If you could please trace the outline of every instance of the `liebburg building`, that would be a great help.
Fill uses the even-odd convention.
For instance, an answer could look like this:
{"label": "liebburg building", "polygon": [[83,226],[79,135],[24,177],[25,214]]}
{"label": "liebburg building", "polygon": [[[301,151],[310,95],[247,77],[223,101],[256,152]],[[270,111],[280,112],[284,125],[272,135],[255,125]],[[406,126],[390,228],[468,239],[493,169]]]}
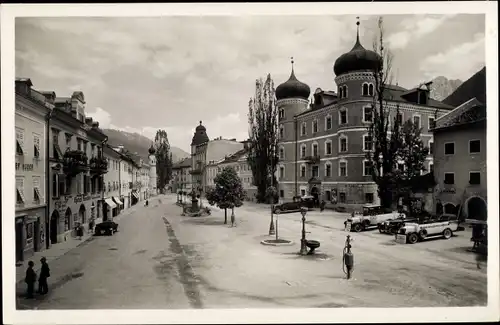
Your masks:
{"label": "liebburg building", "polygon": [[[367,130],[373,120],[373,108],[375,89],[374,71],[381,70],[381,57],[373,51],[365,49],[359,42],[359,23],[354,47],[335,61],[333,69],[337,91],[327,91],[317,88],[310,101],[310,87],[297,79],[292,65],[291,77],[276,88],[278,114],[279,142],[278,146],[280,161],[278,166],[279,194],[284,201],[292,200],[294,196],[312,195],[329,202],[334,202],[341,206],[356,207],[369,203],[379,204],[376,185],[370,175],[370,166],[366,158],[366,151],[373,145]],[[397,118],[403,122],[410,119],[422,128],[421,135],[425,144],[430,147],[430,153],[426,163],[426,172],[432,170],[433,135],[429,130],[434,124],[434,120],[454,108],[430,97],[430,82],[411,89],[406,89],[397,85],[387,85],[384,96],[390,116],[389,120],[394,121],[398,105],[400,113]],[[402,160],[397,167],[404,168]]]}

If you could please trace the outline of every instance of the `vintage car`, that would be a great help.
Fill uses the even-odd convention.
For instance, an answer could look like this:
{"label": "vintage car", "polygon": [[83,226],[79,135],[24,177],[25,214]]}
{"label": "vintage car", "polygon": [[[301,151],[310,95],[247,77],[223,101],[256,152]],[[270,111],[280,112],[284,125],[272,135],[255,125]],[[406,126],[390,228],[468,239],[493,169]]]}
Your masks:
{"label": "vintage car", "polygon": [[95,226],[95,234],[98,235],[114,235],[112,234],[118,231],[118,224],[112,221],[103,221],[105,222],[100,223]]}
{"label": "vintage car", "polygon": [[396,211],[388,212],[380,206],[376,205],[371,205],[367,206],[364,206],[362,215],[353,215],[344,222],[345,230],[359,232],[368,229],[372,227],[377,227],[378,224],[390,219],[395,219],[401,217],[402,215],[401,213]]}
{"label": "vintage car", "polygon": [[406,223],[413,223],[417,222],[418,223],[420,219],[419,218],[411,217],[407,217],[404,213],[399,217],[394,219],[390,219],[382,222],[377,225],[380,233],[390,234],[393,235],[397,234],[400,228]]}
{"label": "vintage car", "polygon": [[304,196],[300,198],[298,198],[293,202],[287,202],[277,205],[275,205],[273,209],[273,213],[279,214],[284,213],[300,212],[300,208],[304,206],[308,208],[308,209],[312,209],[314,204],[314,197],[310,196]]}
{"label": "vintage car", "polygon": [[458,217],[456,215],[448,214],[444,214],[438,217],[425,220],[420,223],[411,223],[405,222],[404,226],[401,227],[396,235],[396,242],[403,244],[408,243],[413,244],[426,239],[426,238],[431,237],[441,236],[447,239],[451,238],[453,236],[453,232],[464,230],[465,228],[459,225]]}

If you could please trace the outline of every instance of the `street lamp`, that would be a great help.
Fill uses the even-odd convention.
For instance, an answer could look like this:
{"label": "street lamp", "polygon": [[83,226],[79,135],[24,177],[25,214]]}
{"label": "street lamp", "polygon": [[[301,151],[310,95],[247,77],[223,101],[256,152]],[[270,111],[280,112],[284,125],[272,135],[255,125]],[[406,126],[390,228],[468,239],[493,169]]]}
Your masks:
{"label": "street lamp", "polygon": [[305,224],[306,219],[305,217],[307,213],[308,210],[307,207],[301,207],[302,223],[302,231],[301,246],[299,254],[302,255],[307,255],[306,237]]}

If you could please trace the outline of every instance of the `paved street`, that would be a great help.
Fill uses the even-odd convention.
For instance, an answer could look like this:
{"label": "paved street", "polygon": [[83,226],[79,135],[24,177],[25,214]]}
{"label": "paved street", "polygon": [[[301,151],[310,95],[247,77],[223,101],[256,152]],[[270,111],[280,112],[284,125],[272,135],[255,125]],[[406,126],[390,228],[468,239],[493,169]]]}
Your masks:
{"label": "paved street", "polygon": [[298,257],[301,224],[299,213],[279,216],[279,236],[294,241],[292,246],[261,246],[260,241],[268,238],[269,208],[251,203],[236,210],[236,227],[223,225],[224,213],[213,206],[212,216],[198,218],[180,217],[181,208],[174,204],[175,196],[162,196],[160,205],[155,201],[148,207],[139,207],[136,212],[120,219],[120,231],[111,237],[96,237],[50,264],[52,273],[67,274],[59,280],[51,277],[51,293],[47,297],[33,301],[21,300],[21,307],[44,309],[153,308],[194,308],[371,307],[420,307],[485,305],[487,297],[486,268],[477,270],[474,255],[465,251],[470,245],[470,233],[464,232],[449,240],[433,240],[413,245],[395,245],[392,236],[381,235],[376,231],[354,234],[353,250],[355,263],[354,279],[347,281],[342,270],[342,254],[346,233],[342,231],[345,215],[329,211],[308,213],[308,238],[318,240],[322,243],[315,256]]}

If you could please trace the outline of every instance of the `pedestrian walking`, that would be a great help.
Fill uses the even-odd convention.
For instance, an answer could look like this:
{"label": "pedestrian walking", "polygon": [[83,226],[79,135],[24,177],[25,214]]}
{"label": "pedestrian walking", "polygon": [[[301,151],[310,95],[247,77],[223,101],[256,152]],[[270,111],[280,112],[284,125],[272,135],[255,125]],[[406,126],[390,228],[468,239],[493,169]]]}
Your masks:
{"label": "pedestrian walking", "polygon": [[93,228],[94,230],[95,223],[94,219],[91,219],[89,223],[89,227],[88,231],[91,235],[93,232]]}
{"label": "pedestrian walking", "polygon": [[77,235],[79,238],[79,240],[83,240],[82,239],[84,232],[84,230],[83,225],[79,223],[76,227],[76,231]]}
{"label": "pedestrian walking", "polygon": [[47,278],[50,277],[50,269],[46,261],[46,257],[42,257],[40,261],[42,265],[39,278],[39,288],[38,292],[43,295],[48,293],[48,287]]}
{"label": "pedestrian walking", "polygon": [[29,261],[28,264],[28,268],[26,271],[25,282],[27,285],[27,298],[30,299],[34,298],[34,291],[35,283],[37,279],[37,275],[34,269],[33,270],[34,265],[34,261]]}

